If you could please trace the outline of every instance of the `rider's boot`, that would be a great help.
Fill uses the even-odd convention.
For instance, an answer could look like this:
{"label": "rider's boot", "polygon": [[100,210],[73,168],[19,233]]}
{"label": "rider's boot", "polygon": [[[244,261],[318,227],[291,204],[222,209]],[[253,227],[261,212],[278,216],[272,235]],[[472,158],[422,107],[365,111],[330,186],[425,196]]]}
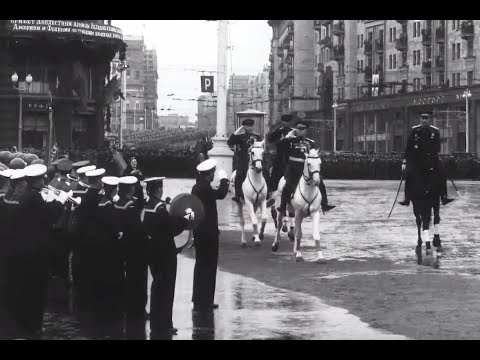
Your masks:
{"label": "rider's boot", "polygon": [[284,216],[286,215],[286,211],[287,201],[286,201],[284,196],[282,196],[281,203],[279,207],[278,206],[277,211],[281,212],[283,215]]}
{"label": "rider's boot", "polygon": [[398,204],[405,206],[409,206],[410,202],[410,200],[408,199],[406,199],[402,201],[397,202],[400,203]]}
{"label": "rider's boot", "polygon": [[446,205],[455,200],[455,199],[448,198],[446,195],[443,195],[441,198],[442,205]]}
{"label": "rider's boot", "polygon": [[266,206],[268,207],[272,207],[275,203],[275,199],[273,198],[272,197],[272,191],[268,191],[267,194],[267,202]]}

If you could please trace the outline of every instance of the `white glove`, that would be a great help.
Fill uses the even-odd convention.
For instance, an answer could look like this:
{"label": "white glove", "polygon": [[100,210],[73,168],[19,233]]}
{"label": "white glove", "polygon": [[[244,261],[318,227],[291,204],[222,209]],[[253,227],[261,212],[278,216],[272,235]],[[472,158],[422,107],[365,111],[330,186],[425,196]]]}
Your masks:
{"label": "white glove", "polygon": [[239,135],[243,130],[244,132],[244,126],[239,127],[237,130],[236,130],[234,134],[237,135]]}
{"label": "white glove", "polygon": [[118,235],[118,239],[120,240],[123,236],[123,232],[119,232]]}
{"label": "white glove", "polygon": [[220,180],[225,179],[227,179],[227,173],[222,169],[218,171],[218,175]]}
{"label": "white glove", "polygon": [[406,165],[404,162],[402,165],[402,171],[403,173],[406,169]]}
{"label": "white glove", "polygon": [[295,129],[291,131],[284,137],[289,138],[296,138],[296,133]]}
{"label": "white glove", "polygon": [[48,196],[49,192],[50,191],[41,191],[41,195],[44,201],[47,201]]}
{"label": "white glove", "polygon": [[113,202],[117,202],[119,199],[119,195],[118,194],[113,197]]}
{"label": "white glove", "polygon": [[67,194],[68,196],[73,197],[73,192],[71,189]]}
{"label": "white glove", "polygon": [[49,190],[46,198],[46,202],[48,203],[53,201],[56,200],[56,197],[54,193],[52,192],[54,191]]}
{"label": "white glove", "polygon": [[58,196],[57,200],[62,204],[65,204],[66,200],[67,202],[68,197],[68,193],[67,193],[63,191],[62,190]]}
{"label": "white glove", "polygon": [[184,218],[189,221],[193,221],[194,219],[194,215],[195,217],[194,211],[190,208],[189,208],[185,210],[185,214]]}

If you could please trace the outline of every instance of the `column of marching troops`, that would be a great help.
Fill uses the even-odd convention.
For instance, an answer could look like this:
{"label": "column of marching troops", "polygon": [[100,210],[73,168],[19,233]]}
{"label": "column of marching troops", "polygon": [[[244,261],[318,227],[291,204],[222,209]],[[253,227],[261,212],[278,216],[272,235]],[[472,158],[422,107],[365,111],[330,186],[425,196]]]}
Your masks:
{"label": "column of marching troops", "polygon": [[[55,161],[56,172],[52,179],[46,178],[47,168],[41,159],[31,157],[24,159],[14,159],[6,166],[1,164],[0,172],[0,336],[7,339],[41,339],[44,314],[50,303],[61,300],[69,303],[69,310],[78,319],[82,333],[94,338],[131,339],[146,339],[146,320],[150,318],[150,339],[167,339],[178,333],[172,322],[172,316],[177,266],[177,252],[173,238],[192,225],[195,215],[191,209],[187,209],[183,217],[170,215],[163,200],[163,176],[145,179],[148,197],[144,200],[139,171],[124,177],[105,176],[105,170],[84,161],[74,163],[66,157]],[[200,225],[194,229],[194,242],[196,258],[192,301],[196,312],[209,312],[219,306],[214,301],[219,236],[216,200],[226,197],[229,182],[225,172],[220,170],[220,187],[214,190],[211,186],[216,170],[216,162],[210,159],[199,164],[197,179],[192,191],[202,202],[206,213]],[[152,275],[150,314],[146,313],[148,268]],[[66,299],[59,297],[56,288],[68,289]]]}

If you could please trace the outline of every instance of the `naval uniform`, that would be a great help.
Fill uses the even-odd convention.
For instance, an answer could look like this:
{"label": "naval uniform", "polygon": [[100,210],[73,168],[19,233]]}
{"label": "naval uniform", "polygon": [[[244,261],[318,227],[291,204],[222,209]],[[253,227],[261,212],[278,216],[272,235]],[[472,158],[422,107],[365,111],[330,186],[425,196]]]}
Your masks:
{"label": "naval uniform", "polygon": [[228,146],[234,146],[237,148],[236,152],[237,158],[236,165],[235,192],[235,196],[240,199],[243,195],[242,185],[247,175],[249,160],[249,148],[257,141],[262,141],[262,138],[259,134],[251,132],[253,133],[232,134],[227,142]]}
{"label": "naval uniform", "polygon": [[220,199],[224,199],[228,192],[229,183],[228,179],[221,179],[219,188],[215,190],[212,188],[210,183],[202,178],[199,178],[193,188],[191,193],[199,198],[202,202],[205,212],[205,217],[202,222],[198,225],[194,231],[194,242],[196,257],[194,272],[192,301],[197,308],[207,308],[213,305],[216,283],[216,276],[218,260],[219,240],[218,217],[216,200]]}
{"label": "naval uniform", "polygon": [[135,205],[134,201],[124,198],[120,198],[115,205],[116,215],[120,225],[120,230],[123,234],[122,238],[125,245],[126,299],[126,333],[127,339],[145,339],[146,335],[145,331],[146,319],[147,290],[148,270],[148,265],[146,241],[146,235],[141,220],[141,215]]}
{"label": "naval uniform", "polygon": [[151,287],[150,310],[150,325],[152,336],[163,335],[170,331],[173,327],[172,319],[177,267],[177,255],[178,251],[174,241],[174,237],[180,234],[188,225],[188,221],[182,217],[175,217],[170,215],[167,210],[164,202],[151,196],[147,202],[143,214],[143,223],[145,230],[148,235],[148,245],[149,265],[153,280]]}

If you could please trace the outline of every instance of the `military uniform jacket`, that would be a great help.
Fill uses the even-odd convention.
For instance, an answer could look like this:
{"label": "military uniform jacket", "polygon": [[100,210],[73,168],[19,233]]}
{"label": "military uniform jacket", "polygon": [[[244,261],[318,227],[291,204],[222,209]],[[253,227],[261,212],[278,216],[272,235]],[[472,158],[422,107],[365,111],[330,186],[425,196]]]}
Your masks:
{"label": "military uniform jacket", "polygon": [[13,196],[13,190],[9,190],[7,194],[0,194],[0,266],[4,264],[4,261],[9,259],[12,254],[13,248],[16,242],[15,237],[16,222],[18,222],[19,200]]}
{"label": "military uniform jacket", "polygon": [[439,158],[438,156],[441,147],[440,142],[440,134],[438,128],[430,125],[426,126],[417,125],[413,127],[408,142],[406,150],[405,157],[407,164],[410,168],[410,170],[417,169],[427,170],[431,168],[436,168],[438,163]]}
{"label": "military uniform jacket", "polygon": [[285,143],[288,149],[288,157],[289,163],[295,162],[300,163],[304,163],[305,159],[308,154],[310,150],[315,148],[315,144],[313,140],[306,138],[301,138],[297,137],[293,138],[289,138],[285,137],[281,142]]}
{"label": "military uniform jacket", "polygon": [[288,156],[289,148],[288,143],[282,141],[284,138],[292,129],[289,127],[282,126],[270,133],[267,137],[268,141],[276,144],[276,157],[275,162],[282,165],[286,164],[288,160]]}
{"label": "military uniform jacket", "polygon": [[176,256],[177,252],[176,246],[174,241],[174,237],[180,234],[188,225],[188,221],[182,217],[175,217],[170,215],[167,210],[164,202],[150,196],[142,213],[143,226],[148,237],[149,254],[157,258],[157,257],[164,258],[171,256]]}
{"label": "military uniform jacket", "polygon": [[219,188],[215,190],[212,188],[210,183],[202,179],[199,179],[192,189],[192,194],[197,196],[201,200],[204,207],[205,217],[202,222],[198,225],[194,231],[194,235],[196,242],[198,237],[205,237],[212,236],[217,237],[219,233],[218,226],[218,217],[216,200],[220,199],[224,199],[228,192],[229,181],[226,179],[221,179]]}
{"label": "military uniform jacket", "polygon": [[123,238],[126,248],[126,256],[132,255],[133,256],[142,256],[146,255],[145,247],[146,245],[146,236],[141,219],[141,215],[137,208],[133,200],[128,200],[124,198],[120,198],[114,206],[116,213],[117,220],[120,225],[120,230],[123,234]]}
{"label": "military uniform jacket", "polygon": [[244,133],[238,135],[232,134],[227,142],[228,146],[235,146],[236,150],[235,149],[235,154],[237,158],[236,167],[239,169],[247,169],[249,161],[249,148],[257,141],[262,141],[262,137],[256,133],[252,133],[248,134]]}

